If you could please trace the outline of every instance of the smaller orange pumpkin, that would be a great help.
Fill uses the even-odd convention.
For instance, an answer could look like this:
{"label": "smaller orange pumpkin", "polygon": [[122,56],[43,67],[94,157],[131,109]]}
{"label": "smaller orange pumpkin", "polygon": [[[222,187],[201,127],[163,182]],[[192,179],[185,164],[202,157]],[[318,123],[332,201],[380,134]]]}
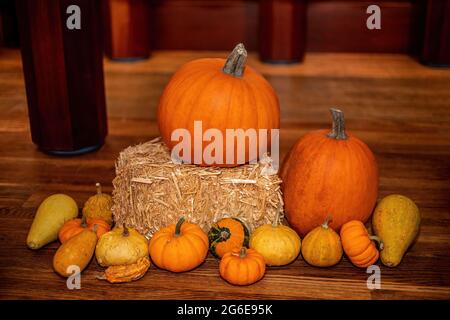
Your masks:
{"label": "smaller orange pumpkin", "polygon": [[64,224],[59,230],[58,237],[61,243],[64,243],[71,238],[76,235],[82,232],[84,229],[89,228],[90,230],[94,230],[94,225],[97,225],[96,233],[98,239],[105,233],[110,230],[110,225],[106,221],[101,219],[87,218],[84,215],[82,219],[73,219],[66,222]]}
{"label": "smaller orange pumpkin", "polygon": [[161,229],[154,234],[149,244],[149,251],[151,258],[155,265],[162,269],[168,270],[174,272],[181,272],[188,271],[197,267],[204,261],[208,253],[209,246],[207,234],[196,224],[185,222],[185,218],[181,217],[177,223]]}
{"label": "smaller orange pumpkin", "polygon": [[383,248],[383,244],[379,238],[375,236],[370,236],[367,230],[362,222],[357,220],[352,220],[343,225],[340,232],[341,240],[344,251],[352,263],[356,266],[362,268],[366,268],[376,262],[379,257],[379,252],[373,240],[378,242],[381,250]]}
{"label": "smaller orange pumpkin", "polygon": [[221,277],[232,285],[250,285],[262,279],[265,273],[265,260],[263,256],[254,249],[248,249],[245,247],[240,248],[236,248],[229,252],[225,253],[221,260],[219,267]]}

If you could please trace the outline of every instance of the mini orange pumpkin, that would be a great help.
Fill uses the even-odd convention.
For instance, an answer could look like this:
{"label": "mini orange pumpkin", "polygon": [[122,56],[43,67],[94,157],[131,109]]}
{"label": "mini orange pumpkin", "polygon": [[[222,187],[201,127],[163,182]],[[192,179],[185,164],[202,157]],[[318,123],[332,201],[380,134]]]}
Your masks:
{"label": "mini orange pumpkin", "polygon": [[225,253],[221,260],[219,267],[221,277],[228,282],[234,285],[250,285],[262,279],[265,273],[265,261],[263,256],[254,249],[248,249],[245,247],[240,248],[236,248],[229,252]]}
{"label": "mini orange pumpkin", "polygon": [[379,238],[375,236],[370,236],[367,230],[362,222],[357,220],[352,220],[343,225],[340,232],[341,240],[344,251],[352,263],[357,267],[366,268],[376,262],[379,257],[379,252],[372,240],[377,241],[379,244],[381,250],[383,248],[383,244]]}
{"label": "mini orange pumpkin", "polygon": [[177,223],[161,229],[154,234],[149,244],[149,251],[151,258],[155,265],[162,269],[165,269],[174,272],[184,272],[195,268],[201,264],[205,259],[207,255],[209,246],[207,236],[201,228],[196,224],[185,222],[185,218],[181,217]]}
{"label": "mini orange pumpkin", "polygon": [[210,250],[213,255],[220,258],[227,252],[231,251],[233,248],[245,246],[248,247],[249,243],[249,238],[250,234],[249,229],[244,222],[236,218],[224,218],[213,224],[208,234],[209,241],[210,245]]}
{"label": "mini orange pumpkin", "polygon": [[73,219],[66,222],[59,230],[58,237],[61,243],[64,243],[71,238],[76,235],[82,232],[84,229],[89,228],[90,230],[94,230],[94,225],[97,225],[96,233],[98,239],[105,233],[110,230],[110,225],[105,220],[101,219],[87,218],[84,215],[82,219]]}

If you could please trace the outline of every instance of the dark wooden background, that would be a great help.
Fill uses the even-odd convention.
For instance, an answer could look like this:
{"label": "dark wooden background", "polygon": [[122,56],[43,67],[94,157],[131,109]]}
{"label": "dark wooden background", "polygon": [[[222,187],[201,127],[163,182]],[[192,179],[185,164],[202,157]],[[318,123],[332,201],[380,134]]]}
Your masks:
{"label": "dark wooden background", "polygon": [[[405,53],[415,50],[419,43],[420,36],[417,32],[421,25],[421,16],[424,12],[423,1],[415,0],[373,1],[350,0],[342,1],[313,0],[308,2],[307,33],[307,51],[372,52],[401,52]],[[182,0],[166,1],[156,0],[154,8],[153,43],[154,48],[163,49],[226,50],[238,42],[243,40],[250,50],[258,50],[258,41],[265,41],[258,38],[258,5],[262,0],[219,0],[215,1],[201,0]],[[379,4],[382,11],[383,29],[372,32],[366,28],[365,21],[368,15],[364,12],[370,4]],[[212,38],[210,34],[221,35]],[[205,23],[209,28],[204,28]]]}
{"label": "dark wooden background", "polygon": [[[160,50],[172,49],[191,50],[228,50],[238,42],[244,42],[249,50],[257,50],[259,41],[258,36],[259,14],[259,3],[267,0],[96,0],[113,7],[119,6],[113,17],[119,22],[122,34],[127,34],[127,25],[124,21],[131,23],[130,28],[136,28],[130,31],[136,39],[136,46],[145,51],[145,42],[149,41],[151,49]],[[387,0],[377,1],[355,0],[276,0],[280,2],[308,2],[307,31],[307,51],[372,52],[408,53],[417,50],[421,41],[426,0]],[[14,47],[18,45],[17,21],[15,17],[14,0],[5,0],[0,5],[0,42]],[[379,5],[382,11],[382,30],[370,31],[365,26],[366,8],[373,3]],[[110,19],[105,12],[105,24],[109,25]],[[133,3],[129,11],[126,2]],[[130,21],[129,17],[133,15],[134,19]],[[147,5],[149,12],[144,12]],[[106,35],[111,31],[105,30]]]}
{"label": "dark wooden background", "polygon": [[[301,61],[305,52],[357,52],[404,53],[418,56],[426,63],[436,65],[450,65],[450,3],[445,0],[385,0],[377,1],[355,0],[155,0],[96,0],[102,9],[99,21],[103,26],[104,50],[108,57],[116,59],[147,58],[153,50],[228,50],[239,42],[244,42],[249,50],[258,50],[261,60],[272,62],[294,62]],[[19,42],[16,13],[14,0],[8,0],[0,2],[0,46],[17,47]],[[368,16],[366,12],[367,6],[377,4],[381,9],[381,30],[368,30],[364,24]],[[50,0],[38,0],[44,3]]]}
{"label": "dark wooden background", "polygon": [[[445,0],[384,0],[378,1],[356,0],[156,0],[95,0],[102,9],[99,21],[103,26],[104,50],[108,57],[118,59],[147,58],[153,50],[228,50],[239,42],[244,42],[249,50],[258,50],[262,60],[272,62],[292,62],[301,61],[305,52],[357,52],[404,53],[419,56],[425,63],[450,65],[450,3]],[[18,47],[19,41],[16,12],[14,0],[7,0],[0,3],[0,46]],[[368,16],[366,12],[367,6],[377,4],[381,9],[381,30],[368,30],[364,24]],[[50,0],[38,0],[44,3]]]}

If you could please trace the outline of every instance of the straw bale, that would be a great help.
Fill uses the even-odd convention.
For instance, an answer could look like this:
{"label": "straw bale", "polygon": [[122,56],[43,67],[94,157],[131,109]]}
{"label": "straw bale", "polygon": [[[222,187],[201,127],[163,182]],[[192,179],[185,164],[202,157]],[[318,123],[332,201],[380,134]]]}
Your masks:
{"label": "straw bale", "polygon": [[185,164],[176,164],[172,162],[168,148],[158,138],[151,141],[127,148],[121,152],[116,163],[116,176],[113,182],[113,213],[116,224],[126,224],[137,229],[141,233],[150,236],[162,227],[176,222],[180,216],[185,216],[188,221],[199,224],[207,233],[212,223],[223,217],[236,217],[245,221],[251,230],[263,224],[270,223],[275,219],[277,210],[280,210],[280,220],[283,216],[283,203],[280,187],[281,180],[271,166],[272,162],[269,156],[264,157],[257,163],[244,165],[233,168],[223,168],[203,167]]}

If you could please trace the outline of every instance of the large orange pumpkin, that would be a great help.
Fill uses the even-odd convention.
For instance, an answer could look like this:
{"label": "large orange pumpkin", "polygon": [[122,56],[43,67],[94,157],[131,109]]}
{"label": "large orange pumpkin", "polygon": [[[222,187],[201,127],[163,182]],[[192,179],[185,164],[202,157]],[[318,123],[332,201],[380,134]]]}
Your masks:
{"label": "large orange pumpkin", "polygon": [[[172,141],[171,136],[175,129],[185,129],[189,132],[191,139],[191,147],[190,152],[174,152],[178,159],[186,163],[193,163],[201,165],[228,166],[234,166],[257,159],[258,147],[250,150],[249,145],[256,146],[265,142],[259,139],[259,129],[267,129],[267,145],[270,152],[270,145],[271,129],[279,129],[279,103],[275,92],[265,78],[249,66],[245,66],[247,52],[242,44],[238,44],[227,59],[211,58],[199,59],[186,63],[174,74],[165,88],[159,101],[158,114],[158,122],[160,133],[165,143],[172,149],[180,142],[185,142],[183,138],[179,137]],[[217,129],[223,137],[223,147],[214,144],[216,139],[209,137],[210,141],[203,141],[203,136],[196,135],[199,139],[198,148],[194,148],[194,121],[201,121],[201,132],[205,134],[208,129]],[[247,135],[246,144],[239,149],[244,157],[238,158],[238,138],[234,135],[227,138],[226,129],[238,130],[256,129],[256,136]],[[204,158],[205,153],[214,157],[208,161]],[[256,154],[249,152],[254,149]],[[227,161],[227,152],[229,156]]]}
{"label": "large orange pumpkin", "polygon": [[366,144],[351,134],[346,133],[343,112],[336,109],[331,109],[333,120],[333,128],[331,132],[327,130],[320,130],[308,133],[297,142],[290,151],[283,164],[281,171],[286,212],[286,216],[291,226],[302,236],[324,221],[328,215],[333,217],[330,227],[338,231],[343,224],[351,220],[365,221],[369,218],[377,198],[379,176],[377,164],[373,154]]}

